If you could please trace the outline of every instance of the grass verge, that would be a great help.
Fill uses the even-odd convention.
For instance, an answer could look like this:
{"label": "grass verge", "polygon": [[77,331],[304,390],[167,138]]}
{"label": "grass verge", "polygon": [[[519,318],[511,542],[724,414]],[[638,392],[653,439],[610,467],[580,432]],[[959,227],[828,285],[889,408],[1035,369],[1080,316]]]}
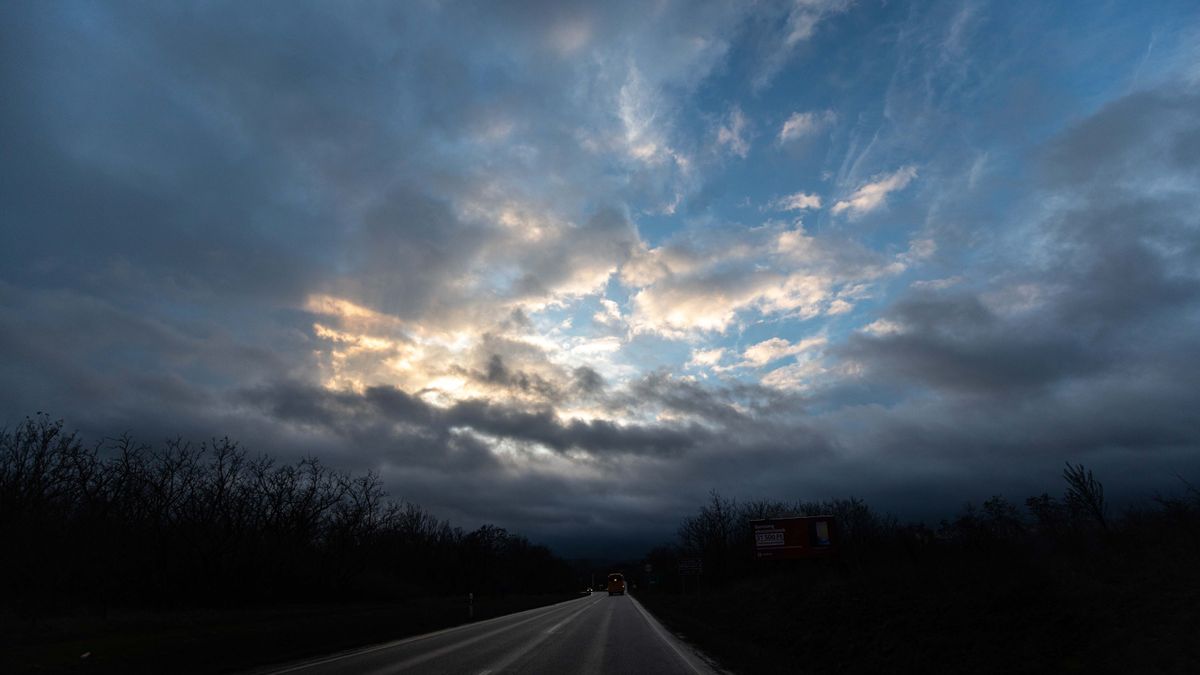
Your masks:
{"label": "grass verge", "polygon": [[966,673],[1200,673],[1200,574],[1156,575],[1129,570],[1121,574],[1096,574],[1065,570],[1006,568],[983,563],[948,569],[902,568],[865,570],[796,567],[784,573],[742,580],[719,589],[706,588],[699,594],[638,593],[638,599],[666,625],[735,673],[870,673],[889,672]]}

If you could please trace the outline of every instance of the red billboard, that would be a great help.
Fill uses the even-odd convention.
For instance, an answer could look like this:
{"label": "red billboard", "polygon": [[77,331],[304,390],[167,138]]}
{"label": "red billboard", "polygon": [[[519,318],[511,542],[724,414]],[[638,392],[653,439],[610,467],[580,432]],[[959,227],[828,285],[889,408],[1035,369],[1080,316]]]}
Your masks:
{"label": "red billboard", "polygon": [[755,520],[750,522],[754,535],[756,559],[788,559],[826,557],[834,553],[837,549],[835,524],[833,516],[808,516]]}

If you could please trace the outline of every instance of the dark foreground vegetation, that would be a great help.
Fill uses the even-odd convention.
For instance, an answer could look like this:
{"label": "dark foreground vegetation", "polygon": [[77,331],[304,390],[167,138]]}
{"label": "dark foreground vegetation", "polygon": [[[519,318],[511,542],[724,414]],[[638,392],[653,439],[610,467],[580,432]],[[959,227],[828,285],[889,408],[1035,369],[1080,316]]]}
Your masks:
{"label": "dark foreground vegetation", "polygon": [[[1200,492],[1184,482],[1181,496],[1163,496],[1114,518],[1105,504],[1102,485],[1084,467],[1067,465],[1067,491],[1061,499],[1045,494],[1027,499],[1022,507],[996,496],[932,528],[880,515],[859,499],[791,503],[768,501],[737,503],[714,494],[709,503],[679,526],[679,544],[654,550],[646,558],[654,573],[642,575],[638,597],[668,625],[738,673],[865,673],[894,672],[999,673],[1200,673]],[[841,556],[830,560],[754,561],[750,520],[760,517],[835,514],[842,534]],[[704,575],[683,579],[677,572],[680,557],[702,557]]]}
{"label": "dark foreground vegetation", "polygon": [[[392,602],[325,603],[216,609],[112,610],[103,615],[83,608],[42,619],[32,628],[26,621],[2,626],[6,642],[0,650],[0,672],[179,673],[242,672],[320,656],[462,624],[469,620],[465,597],[425,597]],[[562,594],[488,596],[475,599],[471,619],[482,620],[567,599]]]}
{"label": "dark foreground vegetation", "polygon": [[[355,476],[331,469],[312,458],[286,465],[264,456],[253,457],[227,438],[196,445],[176,438],[154,448],[123,437],[91,445],[41,414],[0,433],[0,617],[0,650],[5,659],[74,650],[120,669],[103,650],[88,649],[88,638],[102,637],[105,644],[160,643],[176,628],[182,644],[194,642],[197,624],[211,635],[205,650],[219,654],[225,645],[237,656],[239,641],[254,642],[253,612],[276,613],[276,621],[270,626],[280,659],[409,634],[466,621],[468,592],[476,596],[476,619],[565,598],[576,584],[570,567],[544,547],[491,525],[467,532],[438,519],[416,504],[388,500],[375,473]],[[271,659],[261,646],[252,647],[253,657]]]}

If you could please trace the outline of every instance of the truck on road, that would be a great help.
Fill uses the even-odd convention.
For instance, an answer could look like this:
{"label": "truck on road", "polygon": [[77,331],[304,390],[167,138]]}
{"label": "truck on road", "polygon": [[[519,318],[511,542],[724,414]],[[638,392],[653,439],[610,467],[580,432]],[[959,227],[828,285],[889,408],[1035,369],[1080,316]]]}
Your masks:
{"label": "truck on road", "polygon": [[608,576],[608,580],[607,589],[610,596],[619,594],[624,595],[626,588],[626,583],[622,573],[610,573]]}

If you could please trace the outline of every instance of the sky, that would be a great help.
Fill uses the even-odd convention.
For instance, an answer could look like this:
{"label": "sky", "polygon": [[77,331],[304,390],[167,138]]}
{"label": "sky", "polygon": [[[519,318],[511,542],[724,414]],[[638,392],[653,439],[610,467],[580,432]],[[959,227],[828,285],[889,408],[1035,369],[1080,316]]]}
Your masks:
{"label": "sky", "polygon": [[1059,492],[1064,461],[1092,466],[1115,500],[1141,499],[1200,478],[1200,11],[1195,2],[1041,2],[817,0],[782,2],[14,2],[0,9],[0,423],[45,411],[95,439],[127,431],[146,441],[228,435],[286,462],[311,454],[344,471],[378,471],[392,497],[414,501],[468,529],[489,522],[549,543],[566,555],[598,555],[666,540],[712,489],[737,499],[823,499],[856,495],[907,520],[950,516],[964,501]]}

